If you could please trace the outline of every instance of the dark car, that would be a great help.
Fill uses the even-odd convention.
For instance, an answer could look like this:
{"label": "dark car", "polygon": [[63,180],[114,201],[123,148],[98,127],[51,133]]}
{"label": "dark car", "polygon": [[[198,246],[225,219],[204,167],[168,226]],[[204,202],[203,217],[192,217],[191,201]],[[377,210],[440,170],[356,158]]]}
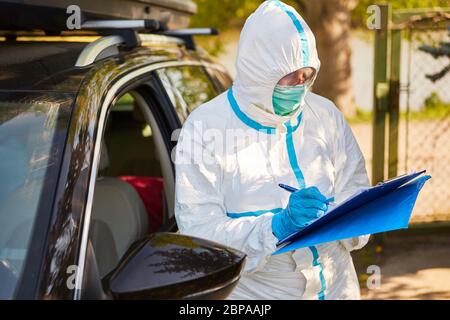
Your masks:
{"label": "dark car", "polygon": [[246,257],[243,253],[205,240],[176,234],[176,222],[174,218],[174,165],[170,156],[176,144],[178,130],[192,110],[227,89],[232,82],[224,69],[196,48],[191,36],[138,34],[133,30],[117,30],[106,34],[52,36],[30,33],[21,34],[16,31],[12,34],[4,31],[0,44],[0,299],[135,299],[226,298],[238,281]]}

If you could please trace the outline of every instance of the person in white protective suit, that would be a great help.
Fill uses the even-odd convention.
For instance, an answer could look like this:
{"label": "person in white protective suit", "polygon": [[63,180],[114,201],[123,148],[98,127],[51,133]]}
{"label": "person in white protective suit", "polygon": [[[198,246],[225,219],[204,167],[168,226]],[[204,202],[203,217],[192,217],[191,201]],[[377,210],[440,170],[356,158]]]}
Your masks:
{"label": "person in white protective suit", "polygon": [[[332,102],[310,91],[311,86],[319,70],[320,64],[312,32],[300,15],[291,7],[279,1],[265,1],[247,20],[241,34],[236,65],[237,75],[231,89],[196,109],[188,118],[182,129],[176,152],[176,184],[175,215],[181,233],[208,239],[240,250],[248,254],[244,272],[230,299],[360,299],[360,290],[350,251],[363,247],[368,242],[368,236],[321,244],[272,256],[279,239],[299,230],[312,220],[321,216],[328,208],[327,198],[334,197],[334,202],[339,203],[369,184],[362,153],[344,117]],[[279,187],[280,182],[301,190],[291,194]],[[290,99],[297,102],[289,104]]]}

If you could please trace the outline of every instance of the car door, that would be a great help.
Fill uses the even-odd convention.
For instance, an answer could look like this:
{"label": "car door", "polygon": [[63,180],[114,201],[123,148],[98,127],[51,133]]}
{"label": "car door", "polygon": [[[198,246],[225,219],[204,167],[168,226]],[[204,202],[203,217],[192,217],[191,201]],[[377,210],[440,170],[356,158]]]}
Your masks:
{"label": "car door", "polygon": [[83,267],[79,294],[79,298],[105,298],[101,282],[116,266],[132,243],[142,237],[155,231],[174,231],[176,227],[174,215],[174,166],[170,155],[175,143],[171,139],[173,131],[179,128],[189,114],[201,104],[213,98],[223,90],[212,78],[200,63],[194,62],[188,65],[177,63],[166,65],[143,75],[136,71],[136,78],[130,78],[112,93],[109,105],[104,106],[108,112],[98,125],[103,134],[99,138],[95,164],[97,168],[90,178],[93,192],[88,201],[88,216],[90,221],[84,231],[88,236],[82,246],[80,263]]}
{"label": "car door", "polygon": [[150,72],[146,78],[140,77],[138,81],[132,79],[116,92],[109,106],[107,115],[99,125],[103,132],[99,142],[98,167],[96,174],[90,177],[95,186],[90,206],[90,218],[86,251],[85,272],[81,297],[86,298],[101,298],[101,287],[100,282],[109,273],[117,267],[119,262],[134,242],[156,231],[172,231],[174,227],[173,201],[174,189],[174,173],[170,155],[170,141],[171,129],[174,125],[164,110],[168,109],[156,88],[155,75]]}

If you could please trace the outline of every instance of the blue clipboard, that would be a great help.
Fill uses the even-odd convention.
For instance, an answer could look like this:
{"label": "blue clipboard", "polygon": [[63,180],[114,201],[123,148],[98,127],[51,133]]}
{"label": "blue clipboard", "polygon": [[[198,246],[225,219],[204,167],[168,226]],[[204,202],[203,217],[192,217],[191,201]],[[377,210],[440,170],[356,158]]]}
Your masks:
{"label": "blue clipboard", "polygon": [[422,171],[400,176],[364,190],[354,195],[303,229],[278,242],[276,254],[322,243],[345,239],[363,235],[394,230],[407,227],[412,210],[419,192],[430,176],[425,175],[421,177],[426,171]]}

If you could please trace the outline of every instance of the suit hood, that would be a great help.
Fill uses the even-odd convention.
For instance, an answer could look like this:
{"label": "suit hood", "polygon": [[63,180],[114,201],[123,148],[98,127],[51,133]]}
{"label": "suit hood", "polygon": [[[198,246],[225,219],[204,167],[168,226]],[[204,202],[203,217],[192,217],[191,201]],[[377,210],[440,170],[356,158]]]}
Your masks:
{"label": "suit hood", "polygon": [[275,114],[272,102],[273,91],[279,80],[288,74],[305,67],[313,67],[316,71],[316,77],[320,67],[316,46],[315,38],[311,30],[302,17],[291,7],[280,1],[272,0],[262,3],[257,10],[249,16],[241,32],[236,63],[236,78],[232,88],[234,96],[242,111],[251,118],[268,125],[278,125],[301,113],[302,106],[294,115],[284,116],[279,116]]}

